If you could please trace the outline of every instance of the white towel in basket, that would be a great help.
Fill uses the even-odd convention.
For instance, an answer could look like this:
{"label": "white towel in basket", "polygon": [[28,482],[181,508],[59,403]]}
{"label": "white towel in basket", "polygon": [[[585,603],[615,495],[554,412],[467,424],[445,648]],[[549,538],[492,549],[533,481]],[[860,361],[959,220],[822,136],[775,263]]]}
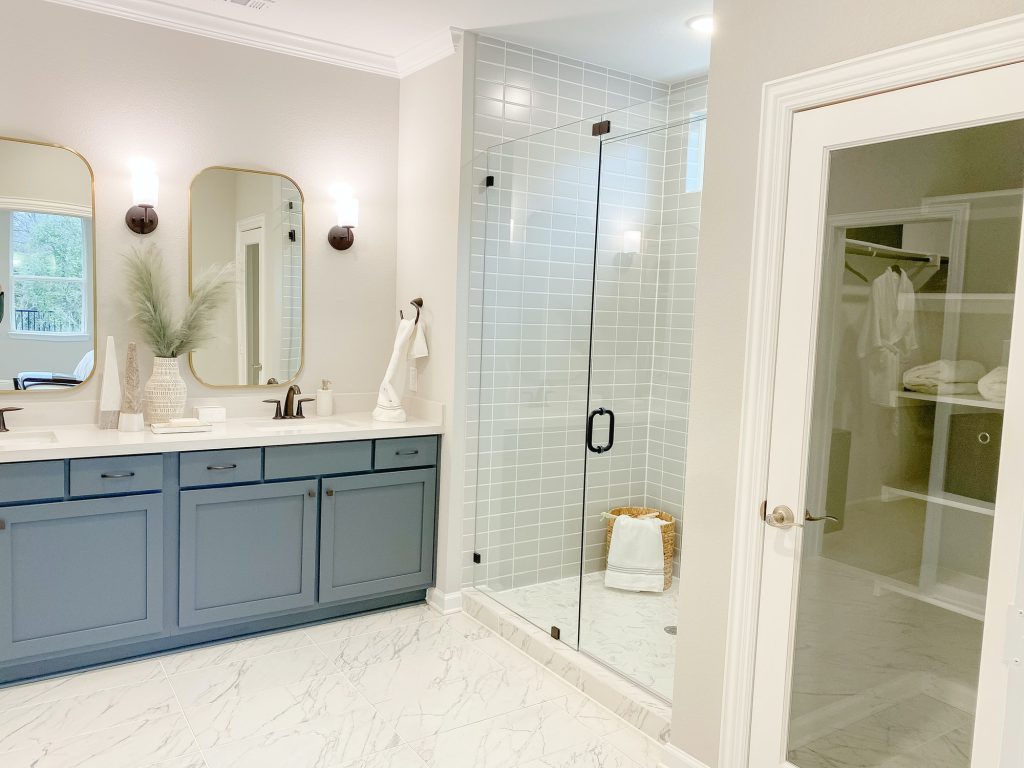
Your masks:
{"label": "white towel in basket", "polygon": [[623,590],[663,592],[665,578],[662,527],[666,522],[655,517],[645,518],[634,518],[627,515],[619,515],[613,526],[604,586]]}

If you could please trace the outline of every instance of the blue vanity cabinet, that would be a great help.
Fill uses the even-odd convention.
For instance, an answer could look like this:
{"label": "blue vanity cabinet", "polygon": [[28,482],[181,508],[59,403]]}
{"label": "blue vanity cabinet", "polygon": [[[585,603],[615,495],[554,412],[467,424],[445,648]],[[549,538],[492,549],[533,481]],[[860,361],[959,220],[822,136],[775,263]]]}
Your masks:
{"label": "blue vanity cabinet", "polygon": [[325,603],[426,587],[433,582],[436,497],[436,470],[431,468],[324,478],[321,502],[320,580],[319,601]]}
{"label": "blue vanity cabinet", "polygon": [[163,630],[163,506],[160,494],[141,495],[0,507],[0,661],[68,650],[157,634]]}
{"label": "blue vanity cabinet", "polygon": [[218,622],[247,619],[258,616],[315,605],[317,481],[311,480],[188,490],[180,493],[179,623],[182,628]]}

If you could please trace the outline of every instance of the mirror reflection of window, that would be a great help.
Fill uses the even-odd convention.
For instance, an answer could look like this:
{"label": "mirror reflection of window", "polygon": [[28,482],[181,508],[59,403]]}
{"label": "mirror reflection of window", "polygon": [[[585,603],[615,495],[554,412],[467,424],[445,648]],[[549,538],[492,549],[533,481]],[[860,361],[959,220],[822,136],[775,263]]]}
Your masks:
{"label": "mirror reflection of window", "polygon": [[93,214],[91,170],[80,156],[64,148],[9,139],[0,139],[0,290],[4,290],[4,308],[0,318],[0,391],[70,389],[88,378],[94,366],[93,289]]}
{"label": "mirror reflection of window", "polygon": [[191,212],[190,267],[193,281],[207,269],[231,266],[234,277],[234,292],[215,317],[216,337],[204,348],[191,355],[192,368],[199,379],[212,386],[242,386],[265,385],[271,378],[283,383],[295,378],[302,362],[302,254],[303,232],[302,195],[292,180],[278,174],[223,168],[209,168],[198,174],[191,187]]}

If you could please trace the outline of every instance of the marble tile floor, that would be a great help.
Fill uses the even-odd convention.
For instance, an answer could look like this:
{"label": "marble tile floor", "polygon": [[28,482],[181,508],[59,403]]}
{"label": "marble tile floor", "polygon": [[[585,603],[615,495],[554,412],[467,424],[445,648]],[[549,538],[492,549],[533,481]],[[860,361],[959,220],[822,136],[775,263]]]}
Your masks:
{"label": "marble tile floor", "polygon": [[800,768],[969,768],[973,719],[971,715],[926,695],[919,694],[790,752],[789,760]]}
{"label": "marble tile floor", "polygon": [[661,747],[465,614],[442,616],[426,605],[418,604],[299,629],[239,640],[0,689],[0,764],[7,768],[428,768],[657,768]]}
{"label": "marble tile floor", "polygon": [[604,587],[604,572],[596,572],[583,577],[581,594],[580,578],[568,578],[500,591],[484,590],[495,600],[546,631],[552,626],[560,627],[562,640],[570,646],[579,649],[668,701],[672,698],[675,655],[675,636],[665,631],[666,627],[677,626],[678,579],[663,593],[631,592]]}

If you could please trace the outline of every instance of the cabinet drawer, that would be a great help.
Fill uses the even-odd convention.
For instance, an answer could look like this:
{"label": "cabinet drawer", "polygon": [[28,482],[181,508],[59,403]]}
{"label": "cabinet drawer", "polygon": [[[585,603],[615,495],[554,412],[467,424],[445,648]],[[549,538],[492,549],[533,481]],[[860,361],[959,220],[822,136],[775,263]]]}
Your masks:
{"label": "cabinet drawer", "polygon": [[261,476],[261,452],[259,448],[193,452],[180,454],[180,483],[183,488],[245,483],[259,481]]}
{"label": "cabinet drawer", "polygon": [[437,439],[435,436],[400,438],[375,441],[374,468],[379,470],[434,466],[437,461]]}
{"label": "cabinet drawer", "polygon": [[273,446],[265,448],[265,476],[267,480],[309,477],[324,475],[345,474],[370,471],[372,467],[372,441],[356,441],[357,442],[311,444],[284,446]]}
{"label": "cabinet drawer", "polygon": [[163,456],[159,454],[149,455],[110,457],[91,459],[73,459],[70,463],[70,495],[76,497],[122,494],[161,490],[163,482]]}
{"label": "cabinet drawer", "polygon": [[64,495],[64,461],[45,461],[7,464],[0,465],[0,505],[25,501],[62,499]]}

